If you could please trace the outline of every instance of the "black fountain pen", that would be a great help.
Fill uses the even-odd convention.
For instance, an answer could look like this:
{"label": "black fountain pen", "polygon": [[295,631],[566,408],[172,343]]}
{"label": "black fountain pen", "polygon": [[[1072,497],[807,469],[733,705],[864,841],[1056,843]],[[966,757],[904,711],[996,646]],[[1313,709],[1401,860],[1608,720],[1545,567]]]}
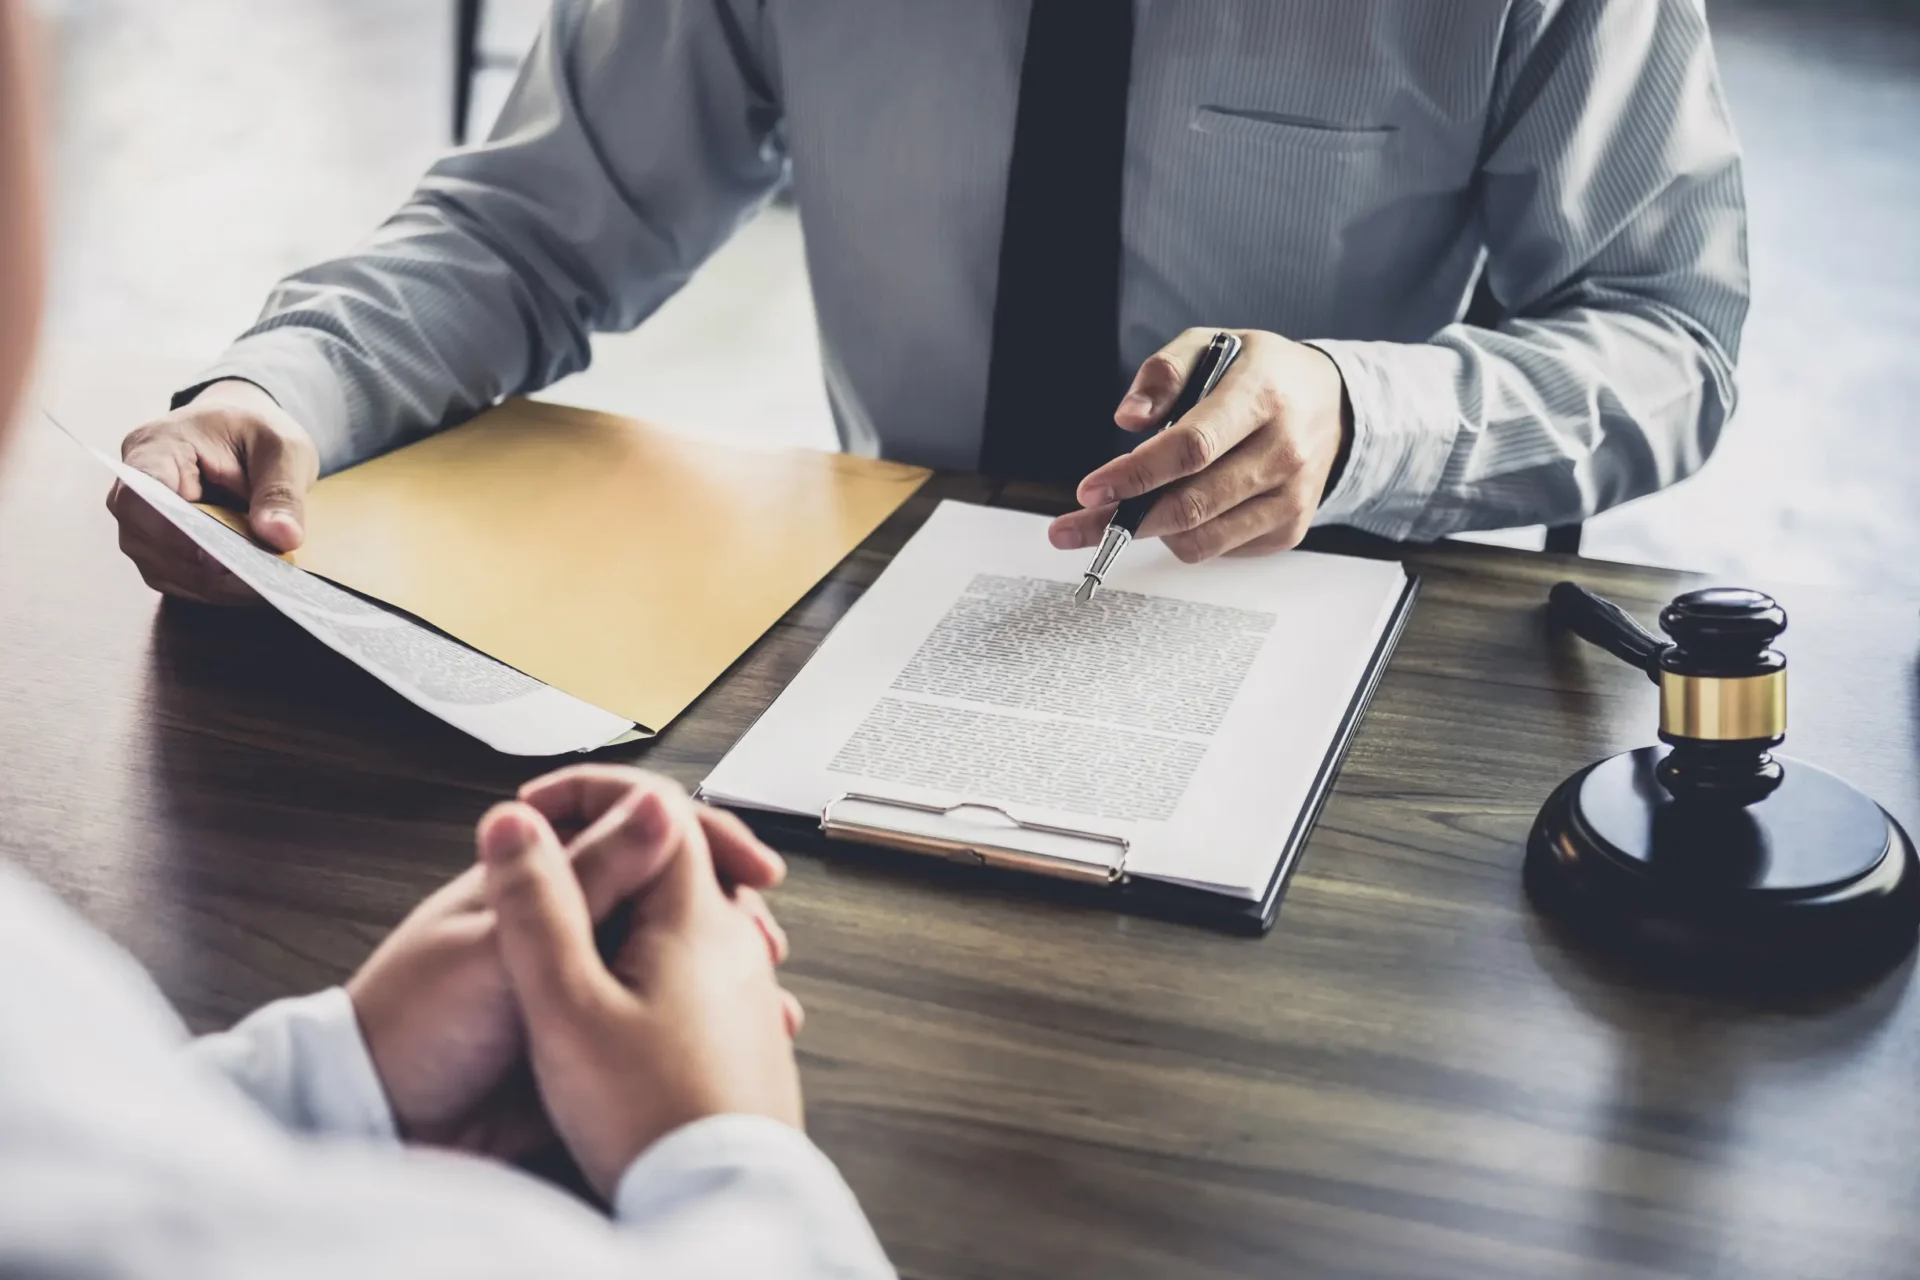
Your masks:
{"label": "black fountain pen", "polygon": [[[1147,513],[1164,490],[1165,486],[1121,501],[1105,530],[1102,541],[1075,594],[1078,604],[1090,601],[1124,548],[1131,542]],[[1211,392],[1240,352],[1242,344],[1240,337],[1221,331],[1213,337],[1197,362],[1169,411],[1153,434],[1157,434],[1180,420]]]}

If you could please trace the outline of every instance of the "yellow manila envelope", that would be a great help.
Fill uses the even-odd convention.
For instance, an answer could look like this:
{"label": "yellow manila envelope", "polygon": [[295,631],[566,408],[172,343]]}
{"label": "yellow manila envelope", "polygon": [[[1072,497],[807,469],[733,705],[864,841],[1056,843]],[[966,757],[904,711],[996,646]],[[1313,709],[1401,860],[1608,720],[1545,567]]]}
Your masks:
{"label": "yellow manila envelope", "polygon": [[308,497],[305,545],[287,557],[296,565],[408,612],[528,675],[657,733],[926,480],[927,469],[805,449],[753,450],[702,442],[613,415],[515,399],[468,422],[320,480]]}

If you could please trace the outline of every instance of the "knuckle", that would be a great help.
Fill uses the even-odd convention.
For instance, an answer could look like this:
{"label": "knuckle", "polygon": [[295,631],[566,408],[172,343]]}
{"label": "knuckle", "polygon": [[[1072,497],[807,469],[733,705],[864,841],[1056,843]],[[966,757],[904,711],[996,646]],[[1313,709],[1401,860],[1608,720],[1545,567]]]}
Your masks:
{"label": "knuckle", "polygon": [[1210,517],[1213,504],[1206,494],[1198,486],[1185,488],[1175,495],[1177,504],[1177,518],[1181,529],[1189,530],[1200,528]]}
{"label": "knuckle", "polygon": [[525,922],[539,917],[544,898],[544,885],[537,872],[522,860],[503,867],[489,867],[487,877],[488,892],[497,913],[503,918]]}
{"label": "knuckle", "polygon": [[124,462],[136,452],[150,449],[165,442],[175,429],[173,424],[164,419],[136,427],[124,436],[121,443],[121,457]]}
{"label": "knuckle", "polygon": [[163,423],[139,428],[122,439],[122,463],[160,481],[177,492],[181,490],[183,477],[197,475],[199,467],[199,451],[191,438]]}
{"label": "knuckle", "polygon": [[1292,432],[1280,431],[1275,433],[1271,448],[1271,465],[1279,476],[1289,476],[1299,471],[1305,465],[1306,459],[1301,443]]}
{"label": "knuckle", "polygon": [[159,545],[142,530],[132,525],[123,523],[119,528],[118,543],[120,551],[139,566],[158,565],[166,560],[180,557],[165,555],[165,545]]}
{"label": "knuckle", "polygon": [[1285,393],[1273,379],[1264,377],[1256,382],[1251,390],[1254,408],[1263,423],[1283,421],[1287,414],[1287,398]]}
{"label": "knuckle", "polygon": [[1211,431],[1205,423],[1197,423],[1179,427],[1178,445],[1178,463],[1189,473],[1201,470],[1211,464],[1217,453],[1217,446]]}
{"label": "knuckle", "polygon": [[[1163,481],[1157,472],[1162,469],[1148,459],[1131,456],[1127,460],[1124,478],[1119,482],[1123,486],[1119,492],[1146,493],[1161,486]],[[1098,516],[1089,516],[1081,527],[1083,532],[1097,536],[1105,522]]]}
{"label": "knuckle", "polygon": [[670,779],[649,774],[647,788],[659,796],[667,819],[666,833],[669,840],[677,843],[698,839],[704,844],[704,833],[695,803],[684,787]]}
{"label": "knuckle", "polygon": [[1175,384],[1181,379],[1182,374],[1178,365],[1165,351],[1155,353],[1145,362],[1145,372],[1152,381],[1162,384]]}
{"label": "knuckle", "polygon": [[284,479],[276,479],[261,483],[253,489],[252,502],[257,505],[290,505],[299,501],[303,493],[303,487]]}

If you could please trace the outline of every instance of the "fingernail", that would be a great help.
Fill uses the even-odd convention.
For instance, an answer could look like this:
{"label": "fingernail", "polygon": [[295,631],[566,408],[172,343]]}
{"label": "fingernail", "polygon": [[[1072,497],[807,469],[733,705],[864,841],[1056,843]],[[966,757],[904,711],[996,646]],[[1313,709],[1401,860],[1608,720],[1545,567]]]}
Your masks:
{"label": "fingernail", "polygon": [[262,538],[279,550],[288,551],[295,549],[303,540],[304,536],[300,521],[289,512],[272,510],[259,513],[256,523],[256,527]]}
{"label": "fingernail", "polygon": [[784,858],[778,852],[762,844],[761,848],[773,873],[773,883],[777,884],[784,880],[787,873],[787,864]]}
{"label": "fingernail", "polygon": [[1153,401],[1145,393],[1131,392],[1124,397],[1118,408],[1119,414],[1133,416],[1143,416],[1151,414],[1153,410]]}
{"label": "fingernail", "polygon": [[667,819],[664,802],[658,792],[648,792],[642,796],[634,806],[625,823],[628,832],[642,841],[652,842],[658,840],[665,834]]}
{"label": "fingernail", "polygon": [[482,859],[490,863],[499,863],[517,857],[533,844],[535,834],[525,815],[515,808],[505,808],[490,816],[482,825],[479,842]]}
{"label": "fingernail", "polygon": [[1107,504],[1116,501],[1115,491],[1109,486],[1099,486],[1086,491],[1083,497],[1083,506],[1094,507]]}
{"label": "fingernail", "polygon": [[1052,543],[1057,549],[1068,550],[1077,549],[1084,545],[1083,540],[1078,531],[1072,528],[1053,529],[1050,534]]}

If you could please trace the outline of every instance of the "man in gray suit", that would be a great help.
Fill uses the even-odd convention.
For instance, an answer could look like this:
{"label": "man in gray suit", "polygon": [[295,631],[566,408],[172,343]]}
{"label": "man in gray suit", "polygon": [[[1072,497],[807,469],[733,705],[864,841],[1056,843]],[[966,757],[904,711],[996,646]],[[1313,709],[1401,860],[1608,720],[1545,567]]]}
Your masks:
{"label": "man in gray suit", "polygon": [[[1468,528],[1571,522],[1684,477],[1703,463],[1734,406],[1734,365],[1748,294],[1740,165],[1700,0],[1219,0],[1204,4],[1075,4],[1068,0],[559,0],[489,141],[438,162],[407,204],[358,251],[293,274],[273,292],[259,321],[160,418],[128,436],[124,457],[192,498],[217,487],[250,504],[255,535],[281,549],[302,538],[302,497],[313,479],[584,366],[590,333],[638,325],[783,181],[790,181],[804,224],[828,387],[843,446],[907,461],[1074,483],[1083,508],[1052,525],[1056,546],[1089,546],[1118,499],[1170,485],[1143,528],[1187,560],[1290,548],[1317,521],[1421,540]],[[114,497],[126,549],[158,589],[205,600],[240,599],[245,591],[132,501]],[[1210,332],[1239,331],[1246,352],[1210,399],[1161,436],[1121,452],[1115,432],[1154,426]]]}

